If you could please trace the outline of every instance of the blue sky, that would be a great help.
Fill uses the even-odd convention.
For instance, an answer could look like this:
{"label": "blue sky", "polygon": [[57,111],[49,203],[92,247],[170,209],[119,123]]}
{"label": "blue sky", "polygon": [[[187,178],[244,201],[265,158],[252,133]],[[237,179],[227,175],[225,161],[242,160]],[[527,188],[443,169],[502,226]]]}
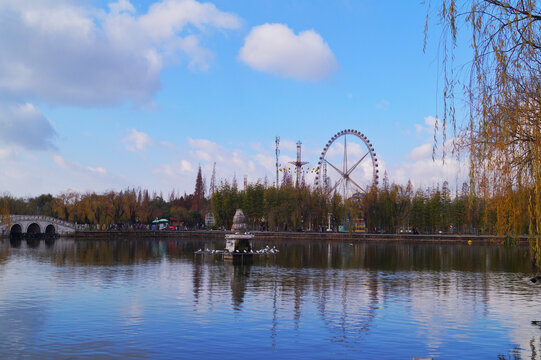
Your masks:
{"label": "blue sky", "polygon": [[466,173],[461,163],[450,158],[445,165],[432,162],[432,125],[438,113],[437,27],[433,31],[425,55],[422,50],[426,6],[411,1],[229,1],[199,2],[192,0],[137,1],[3,0],[0,4],[0,52],[4,54],[0,60],[0,128],[0,191],[22,196],[69,191],[106,191],[138,186],[166,194],[172,191],[192,193],[199,164],[209,183],[214,161],[218,179],[247,178],[249,182],[274,178],[274,136],[281,136],[281,164],[295,158],[295,141],[302,141],[305,160],[315,164],[325,143],[341,129],[356,129],[367,135],[377,152],[382,172],[386,170],[392,182],[405,183],[410,179],[418,186],[432,186],[446,178],[452,185]]}

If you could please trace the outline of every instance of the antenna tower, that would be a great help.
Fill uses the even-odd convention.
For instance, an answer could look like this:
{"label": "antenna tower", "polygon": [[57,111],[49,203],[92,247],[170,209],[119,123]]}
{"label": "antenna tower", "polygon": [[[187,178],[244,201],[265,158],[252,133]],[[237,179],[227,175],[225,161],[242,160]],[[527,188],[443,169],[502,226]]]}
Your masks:
{"label": "antenna tower", "polygon": [[275,138],[275,145],[276,163],[276,188],[277,192],[279,188],[279,156],[280,152],[279,148],[280,138],[281,137],[277,136]]}

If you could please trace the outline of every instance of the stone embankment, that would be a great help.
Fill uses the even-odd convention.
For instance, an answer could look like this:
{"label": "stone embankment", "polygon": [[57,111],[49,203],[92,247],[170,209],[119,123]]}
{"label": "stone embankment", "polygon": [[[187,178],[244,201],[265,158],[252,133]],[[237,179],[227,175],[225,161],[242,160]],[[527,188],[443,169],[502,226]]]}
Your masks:
{"label": "stone embankment", "polygon": [[[472,241],[472,243],[482,243],[499,242],[504,241],[504,237],[485,235],[467,235],[445,234],[386,234],[342,233],[294,232],[252,232],[255,236],[255,240],[273,240],[277,241],[281,240],[332,241],[383,241],[418,242],[435,242],[458,243]],[[148,238],[160,238],[205,239],[224,239],[228,231],[214,231],[201,230],[197,231],[78,231],[67,236],[71,238],[82,239],[105,239]],[[528,237],[522,235],[519,239],[520,242],[528,242]]]}

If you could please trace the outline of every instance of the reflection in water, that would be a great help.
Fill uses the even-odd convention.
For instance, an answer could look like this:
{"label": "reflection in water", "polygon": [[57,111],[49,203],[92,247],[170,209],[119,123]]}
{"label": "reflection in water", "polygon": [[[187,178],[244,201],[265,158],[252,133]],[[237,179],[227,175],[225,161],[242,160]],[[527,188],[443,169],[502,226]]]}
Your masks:
{"label": "reflection in water", "polygon": [[[253,265],[262,265],[270,263],[283,268],[352,269],[359,269],[385,271],[428,271],[505,272],[528,273],[532,272],[527,246],[508,248],[493,245],[479,246],[440,244],[377,243],[361,242],[353,244],[336,242],[272,242],[254,241],[254,248],[263,248],[267,245],[276,246],[280,251],[278,255],[254,256]],[[17,248],[25,244],[27,248],[38,248],[38,251],[26,252],[19,255],[54,263],[58,266],[68,265],[101,266],[152,263],[166,259],[172,262],[179,261],[183,259],[202,264],[209,260],[216,261],[220,256],[210,254],[194,256],[195,250],[202,248],[224,249],[225,241],[215,240],[128,240],[94,241],[60,239],[36,240],[25,240],[11,238],[8,245],[5,241],[0,242],[0,252],[8,247]],[[39,246],[44,243],[47,249]],[[442,279],[442,287],[446,281]]]}
{"label": "reflection in water", "polygon": [[[536,339],[534,338],[532,338],[530,342],[531,354],[531,359],[536,359],[537,357],[536,344],[535,346]],[[538,341],[538,343],[541,343],[541,336]],[[519,353],[519,359],[520,357],[520,351]]]}
{"label": "reflection in water", "polygon": [[44,242],[46,246],[50,248],[51,247],[53,246],[56,240],[56,238],[54,237],[48,237],[44,239]]}
{"label": "reflection in water", "polygon": [[224,265],[226,271],[230,277],[230,282],[232,299],[233,309],[237,311],[241,310],[241,306],[243,302],[249,279],[250,273],[250,265],[236,264],[231,263],[233,262],[225,262]]}
{"label": "reflection in water", "polygon": [[22,242],[22,236],[19,236],[15,235],[10,237],[10,243],[11,247],[16,248],[20,247]]}
{"label": "reflection in water", "polygon": [[[244,337],[253,339],[253,353],[266,357],[297,357],[308,347],[315,349],[310,357],[408,358],[421,355],[448,358],[540,358],[540,328],[531,324],[536,311],[539,288],[526,280],[532,271],[526,247],[474,246],[440,244],[309,242],[254,242],[254,249],[276,246],[281,252],[277,255],[254,256],[252,264],[238,265],[211,254],[195,255],[194,251],[201,248],[222,249],[226,241],[131,239],[108,241],[57,240],[17,241],[11,240],[0,244],[0,324],[10,324],[13,334],[0,326],[0,333],[9,335],[0,339],[0,356],[16,351],[23,357],[56,357],[50,351],[73,351],[73,343],[61,340],[68,334],[75,336],[75,342],[91,344],[87,355],[74,351],[82,357],[112,352],[119,357],[168,357],[181,351],[189,357],[232,357]],[[33,338],[21,338],[21,333],[33,333]],[[12,315],[25,308],[20,317]],[[83,323],[84,328],[72,335]]]}
{"label": "reflection in water", "polygon": [[41,242],[39,238],[31,237],[26,240],[27,246],[30,248],[35,248],[39,247],[39,246]]}
{"label": "reflection in water", "polygon": [[195,299],[195,303],[198,303],[199,297],[200,292],[203,285],[203,274],[204,270],[203,263],[203,259],[200,257],[195,257],[194,260],[193,269],[193,273],[192,277],[193,281],[193,294]]}

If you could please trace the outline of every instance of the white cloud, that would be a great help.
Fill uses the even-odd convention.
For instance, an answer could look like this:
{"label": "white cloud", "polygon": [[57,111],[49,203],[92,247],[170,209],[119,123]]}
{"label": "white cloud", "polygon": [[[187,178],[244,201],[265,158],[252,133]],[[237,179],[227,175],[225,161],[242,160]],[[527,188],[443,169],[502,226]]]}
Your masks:
{"label": "white cloud", "polygon": [[63,170],[73,173],[80,174],[90,174],[103,175],[107,175],[107,170],[100,166],[94,167],[88,166],[84,166],[77,162],[69,161],[65,160],[62,156],[58,155],[53,155],[53,160],[56,165]]}
{"label": "white cloud", "polygon": [[53,161],[62,169],[67,169],[68,167],[67,163],[66,162],[62,157],[58,155],[54,155],[53,157]]}
{"label": "white cloud", "polygon": [[222,151],[224,148],[216,143],[206,139],[198,139],[188,138],[188,144],[192,147],[204,149],[208,151]]}
{"label": "white cloud", "polygon": [[135,9],[131,3],[127,0],[120,0],[115,3],[112,3],[108,4],[109,10],[110,8],[111,13],[116,14],[123,12],[135,13]]}
{"label": "white cloud", "polygon": [[[465,153],[460,157],[447,155],[444,162],[442,159],[443,150],[441,148],[437,149],[433,159],[432,143],[425,143],[414,148],[407,157],[411,160],[406,160],[389,171],[389,177],[397,183],[406,184],[409,179],[416,187],[431,186],[442,183],[447,180],[450,183],[457,182],[459,185],[467,179],[469,166],[469,162],[465,160]],[[449,139],[445,144],[446,153],[449,154],[453,139]]]}
{"label": "white cloud", "polygon": [[[433,137],[435,124],[439,122],[439,118],[432,116],[426,116],[422,124],[415,124],[415,128],[418,136],[422,139],[423,143],[413,148],[404,160],[399,164],[388,170],[390,180],[400,184],[406,184],[409,179],[417,187],[433,186],[447,181],[452,184],[454,182],[460,184],[466,180],[468,175],[469,163],[463,159],[468,154],[453,154],[453,146],[454,138],[446,140],[444,144],[439,143],[434,154],[433,149],[434,142]],[[441,161],[445,150],[445,161]],[[458,159],[456,155],[462,155]],[[438,140],[443,141],[440,137]]]}
{"label": "white cloud", "polygon": [[297,36],[287,25],[281,24],[265,24],[254,27],[246,37],[245,42],[239,53],[239,59],[255,70],[266,72],[277,75],[302,80],[319,81],[328,77],[330,73],[337,69],[338,65],[336,59],[329,46],[318,33],[313,30],[302,31]]}
{"label": "white cloud", "polygon": [[[360,141],[361,140],[356,139],[352,137],[348,137],[347,144],[347,150],[348,158],[354,158],[359,159],[367,153],[368,149],[365,144]],[[343,161],[344,153],[344,146],[343,139],[338,139],[328,149],[326,154],[326,158],[332,161],[337,160]]]}
{"label": "white cloud", "polygon": [[10,159],[15,155],[13,150],[9,148],[0,148],[0,160],[3,160]]}
{"label": "white cloud", "polygon": [[257,164],[258,164],[271,173],[276,170],[275,169],[275,164],[276,160],[274,156],[273,155],[272,156],[270,151],[265,152],[261,152],[254,155],[253,158]]}
{"label": "white cloud", "polygon": [[87,168],[90,172],[102,175],[106,175],[107,174],[107,170],[105,168],[101,167],[95,167],[97,168],[90,167],[88,166]]}
{"label": "white cloud", "polygon": [[123,141],[127,150],[133,152],[144,151],[147,146],[155,144],[154,142],[146,133],[138,131],[132,128],[129,135],[123,139]]}
{"label": "white cloud", "polygon": [[398,183],[402,184],[406,184],[408,180],[411,180],[415,187],[419,187],[432,186],[445,181],[452,183],[456,181],[460,183],[466,180],[468,166],[467,162],[458,160],[454,158],[449,158],[444,163],[440,160],[434,160],[430,159],[420,159],[410,162],[405,162],[399,166],[389,171],[389,178]]}
{"label": "white cloud", "polygon": [[203,161],[209,162],[213,159],[212,158],[211,154],[201,150],[198,150],[190,152],[196,157],[196,158]]}
{"label": "white cloud", "polygon": [[429,126],[430,127],[432,127],[440,120],[436,117],[432,116],[428,116],[424,118],[425,122],[425,124]]}
{"label": "white cloud", "polygon": [[280,144],[280,149],[293,152],[296,152],[296,146],[297,148],[296,141],[295,141],[287,139],[281,139]]}
{"label": "white cloud", "polygon": [[193,167],[190,162],[186,160],[182,160],[180,165],[180,170],[184,172],[190,172],[194,171]]}
{"label": "white cloud", "polygon": [[133,152],[143,152],[149,147],[162,148],[160,149],[165,150],[168,152],[174,151],[178,151],[178,147],[170,142],[166,141],[157,141],[149,136],[147,133],[132,128],[128,130],[129,134],[122,139],[121,138],[121,142],[124,143],[126,150]]}
{"label": "white cloud", "polygon": [[0,102],[0,140],[2,144],[15,146],[29,150],[43,150],[54,149],[53,139],[55,138],[56,134],[49,121],[42,113],[39,108],[29,103],[18,105],[13,104],[3,105]]}
{"label": "white cloud", "polygon": [[[0,175],[2,187],[17,196],[34,196],[47,193],[56,194],[66,191],[86,192],[91,191],[101,192],[114,189],[119,190],[138,185],[140,180],[143,176],[139,172],[138,176],[125,177],[110,172],[104,164],[83,164],[72,160],[68,157],[57,153],[45,152],[32,153],[25,151],[9,150],[13,155],[6,158],[0,158]],[[115,167],[116,172],[122,171],[122,163]]]}
{"label": "white cloud", "polygon": [[266,148],[257,143],[248,144],[250,151],[247,152],[241,149],[231,149],[207,139],[199,139],[187,138],[187,153],[193,161],[178,160],[158,166],[153,173],[158,176],[163,186],[187,189],[191,191],[195,182],[195,175],[199,165],[202,169],[203,175],[206,179],[207,186],[209,186],[214,164],[216,162],[216,185],[222,180],[231,181],[235,175],[240,187],[245,174],[250,182],[263,181],[266,175],[271,183],[274,178],[274,164],[273,147]]}
{"label": "white cloud", "polygon": [[[158,175],[161,181],[168,184],[175,184],[178,186],[180,180],[186,179],[186,175],[194,173],[194,168],[190,162],[186,160],[183,160],[175,162],[161,165],[153,170],[154,175]],[[191,183],[192,178],[189,178]]]}
{"label": "white cloud", "polygon": [[408,156],[411,159],[416,160],[424,158],[426,158],[432,155],[432,151],[433,147],[431,143],[427,143],[416,147],[412,150]]}
{"label": "white cloud", "polygon": [[192,149],[190,152],[190,154],[200,160],[207,162],[215,161],[220,162],[224,162],[230,158],[224,155],[228,154],[228,150],[222,146],[216,143],[206,139],[197,139],[187,138],[188,144]]}
{"label": "white cloud", "polygon": [[179,39],[177,43],[179,48],[186,53],[190,55],[191,59],[188,65],[189,69],[193,71],[206,71],[210,68],[210,63],[214,57],[214,55],[211,51],[200,46],[199,41],[197,37],[193,35],[189,35],[182,39]]}
{"label": "white cloud", "polygon": [[428,116],[424,118],[424,124],[415,124],[415,128],[418,134],[428,133],[429,134],[433,134],[434,132],[434,128],[435,124],[439,123],[439,119],[436,117],[432,116]]}
{"label": "white cloud", "polygon": [[52,103],[87,106],[116,104],[125,101],[146,105],[160,87],[160,72],[166,62],[179,56],[187,58],[192,69],[207,69],[213,53],[200,45],[203,34],[208,34],[210,29],[231,29],[240,27],[240,20],[236,15],[220,11],[214,5],[193,0],[163,0],[150,6],[147,13],[137,14],[132,4],[126,0],[121,0],[109,5],[109,12],[83,5],[76,1],[5,1],[0,4],[0,33],[9,34],[0,38],[0,92],[21,100],[37,99]]}

